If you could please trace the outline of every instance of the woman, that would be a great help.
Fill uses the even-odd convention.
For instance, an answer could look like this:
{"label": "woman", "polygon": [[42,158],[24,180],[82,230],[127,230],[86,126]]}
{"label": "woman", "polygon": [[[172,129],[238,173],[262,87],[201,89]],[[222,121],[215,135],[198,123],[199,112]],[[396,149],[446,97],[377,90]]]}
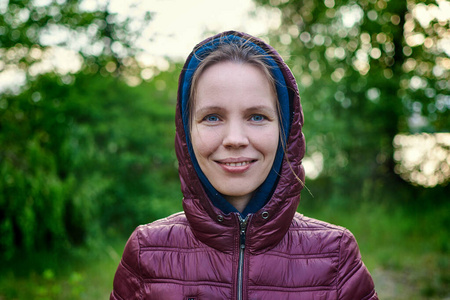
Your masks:
{"label": "woman", "polygon": [[362,262],[357,244],[351,233],[346,229],[306,217],[296,212],[304,179],[304,172],[301,163],[305,150],[305,142],[302,132],[303,118],[297,86],[291,72],[274,49],[260,40],[246,34],[230,31],[212,37],[197,45],[187,60],[180,76],[176,117],[176,151],[179,163],[184,212],[138,227],[129,239],[115,277],[111,299],[365,299],[378,299],[369,273]]}

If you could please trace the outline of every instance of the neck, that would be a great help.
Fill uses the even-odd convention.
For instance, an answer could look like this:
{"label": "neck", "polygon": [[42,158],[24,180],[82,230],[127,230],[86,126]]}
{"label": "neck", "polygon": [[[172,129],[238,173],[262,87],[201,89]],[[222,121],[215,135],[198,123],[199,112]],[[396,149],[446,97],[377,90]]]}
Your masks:
{"label": "neck", "polygon": [[242,213],[247,206],[251,198],[251,195],[237,196],[228,196],[224,195],[224,198],[240,212]]}

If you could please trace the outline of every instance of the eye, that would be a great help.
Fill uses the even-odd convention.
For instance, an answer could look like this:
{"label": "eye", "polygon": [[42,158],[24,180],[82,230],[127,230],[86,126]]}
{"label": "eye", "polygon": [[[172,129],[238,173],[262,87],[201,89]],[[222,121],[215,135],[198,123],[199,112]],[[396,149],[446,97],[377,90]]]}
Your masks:
{"label": "eye", "polygon": [[259,122],[266,120],[266,117],[262,115],[258,114],[254,114],[256,115],[252,115],[250,119],[252,120],[250,121]]}
{"label": "eye", "polygon": [[204,121],[211,122],[218,122],[220,120],[218,116],[213,114],[212,115],[208,115],[203,118]]}

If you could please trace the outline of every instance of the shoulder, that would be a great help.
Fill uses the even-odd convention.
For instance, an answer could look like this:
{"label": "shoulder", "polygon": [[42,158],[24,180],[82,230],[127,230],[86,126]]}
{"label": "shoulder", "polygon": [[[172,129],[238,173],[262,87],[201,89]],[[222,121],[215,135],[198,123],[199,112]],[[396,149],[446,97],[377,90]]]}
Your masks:
{"label": "shoulder", "polygon": [[138,226],[129,239],[135,239],[140,248],[160,246],[169,246],[175,242],[178,246],[182,236],[191,235],[192,233],[184,212],[179,212],[165,218],[143,225]]}
{"label": "shoulder", "polygon": [[323,235],[330,236],[330,235],[338,237],[353,237],[352,233],[344,227],[336,225],[323,221],[305,216],[297,212],[294,216],[292,223],[289,229],[290,231],[302,233],[308,233],[316,235]]}
{"label": "shoulder", "polygon": [[341,226],[334,225],[317,219],[307,217],[296,212],[289,229],[287,237],[290,241],[298,241],[295,243],[304,250],[308,250],[308,252],[319,253],[334,253],[339,256],[342,251],[346,249],[351,249],[355,250],[359,253],[358,245],[352,233],[347,229]]}
{"label": "shoulder", "polygon": [[299,213],[295,213],[290,229],[293,230],[321,230],[341,232],[346,231],[346,228],[323,221],[305,216],[304,215]]}
{"label": "shoulder", "polygon": [[179,212],[165,218],[154,221],[154,222],[138,226],[133,232],[129,238],[125,246],[122,257],[123,264],[129,269],[134,271],[134,273],[140,273],[141,263],[141,257],[144,252],[160,249],[180,248],[189,247],[189,244],[193,244],[193,235],[186,218],[183,212]]}

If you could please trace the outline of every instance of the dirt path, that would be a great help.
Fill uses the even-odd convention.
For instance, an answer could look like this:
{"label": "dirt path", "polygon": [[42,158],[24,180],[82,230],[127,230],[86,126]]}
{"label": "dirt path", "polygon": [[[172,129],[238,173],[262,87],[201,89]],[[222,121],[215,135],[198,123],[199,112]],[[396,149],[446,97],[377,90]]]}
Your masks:
{"label": "dirt path", "polygon": [[371,272],[372,276],[374,280],[379,299],[386,300],[450,300],[450,295],[442,297],[436,296],[426,296],[426,291],[424,292],[417,284],[413,274],[406,272],[399,272],[378,268]]}

